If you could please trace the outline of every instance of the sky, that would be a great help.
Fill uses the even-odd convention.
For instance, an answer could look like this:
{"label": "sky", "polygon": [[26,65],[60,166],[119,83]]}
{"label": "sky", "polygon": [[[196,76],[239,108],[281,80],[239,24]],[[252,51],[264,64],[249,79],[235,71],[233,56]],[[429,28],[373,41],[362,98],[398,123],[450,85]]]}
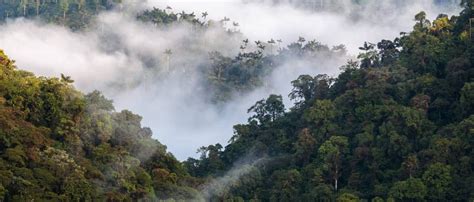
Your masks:
{"label": "sky", "polygon": [[[413,25],[413,16],[421,10],[425,10],[431,20],[441,13],[456,14],[460,9],[454,6],[435,6],[431,0],[387,0],[383,1],[367,0],[371,3],[363,7],[351,4],[346,0],[339,0],[337,6],[329,8],[328,1],[323,1],[324,9],[309,9],[296,3],[262,1],[220,0],[198,0],[160,1],[150,0],[135,6],[141,9],[154,7],[164,8],[169,5],[176,12],[183,10],[199,14],[205,11],[209,13],[208,19],[217,20],[227,17],[239,24],[240,35],[230,36],[218,28],[212,28],[202,33],[194,34],[192,25],[180,24],[165,29],[138,22],[133,18],[133,13],[109,12],[100,15],[96,26],[82,32],[72,32],[66,28],[25,19],[12,20],[0,28],[0,46],[11,58],[15,59],[18,67],[42,76],[58,76],[62,73],[72,76],[78,89],[87,92],[97,89],[113,100],[117,110],[128,109],[143,116],[143,125],[152,128],[155,137],[167,147],[181,161],[191,156],[197,157],[196,150],[201,146],[218,143],[225,145],[233,133],[232,125],[246,122],[249,115],[246,110],[257,101],[273,93],[283,95],[287,109],[293,104],[286,98],[291,90],[290,82],[302,74],[314,75],[324,73],[334,76],[338,74],[340,66],[357,55],[358,49],[365,41],[376,42],[382,39],[392,39],[404,31],[409,31]],[[342,44],[346,45],[349,55],[332,58],[319,57],[309,61],[289,60],[265,77],[268,85],[219,105],[213,104],[207,99],[210,93],[204,86],[199,68],[207,62],[209,51],[219,51],[228,56],[234,56],[238,53],[241,40],[248,37],[250,41],[276,39],[282,39],[284,43],[290,43],[297,40],[301,36],[309,39],[315,39],[330,46]],[[164,72],[165,49],[173,49],[169,67],[174,71]]]}

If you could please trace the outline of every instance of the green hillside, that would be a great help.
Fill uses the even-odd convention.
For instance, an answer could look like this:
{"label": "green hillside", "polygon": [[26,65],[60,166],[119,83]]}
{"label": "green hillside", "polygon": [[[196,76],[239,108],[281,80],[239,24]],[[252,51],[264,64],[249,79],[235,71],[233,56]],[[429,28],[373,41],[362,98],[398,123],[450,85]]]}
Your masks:
{"label": "green hillside", "polygon": [[85,95],[72,88],[70,77],[54,78],[36,77],[31,73],[16,69],[14,62],[1,51],[0,57],[0,197],[5,201],[84,201],[97,200],[128,201],[142,199],[189,199],[198,196],[198,192],[190,187],[196,180],[188,174],[179,161],[166,151],[166,146],[151,138],[152,133],[150,129],[141,126],[141,117],[127,110],[116,112],[112,103],[97,91]]}
{"label": "green hillside", "polygon": [[210,191],[210,197],[214,202],[226,199],[237,201],[357,201],[361,199],[376,201],[448,201],[469,201],[474,199],[474,148],[474,42],[469,37],[468,19],[473,15],[470,4],[464,3],[466,9],[458,16],[439,15],[437,19],[429,21],[422,12],[415,16],[416,24],[412,32],[404,33],[393,41],[384,40],[376,44],[365,43],[359,56],[360,62],[350,62],[342,68],[342,73],[334,79],[326,75],[303,75],[292,82],[293,90],[289,96],[295,102],[295,106],[286,111],[280,95],[272,95],[258,102],[249,109],[250,117],[248,123],[234,126],[235,134],[224,149],[220,144],[201,147],[201,159],[188,159],[184,164],[192,175],[201,177],[210,176],[218,178],[245,167],[241,177]]}
{"label": "green hillside", "polygon": [[[431,22],[423,11],[416,15],[412,31],[392,40],[361,44],[358,60],[348,62],[336,78],[325,75],[301,75],[292,82],[293,90],[288,96],[295,103],[290,109],[283,105],[283,95],[270,95],[249,108],[250,116],[247,123],[233,126],[235,133],[226,147],[219,144],[200,147],[200,159],[191,158],[181,163],[157,140],[152,138],[152,130],[141,125],[142,117],[127,110],[116,111],[111,100],[106,98],[98,91],[85,94],[73,88],[73,78],[62,74],[60,78],[38,77],[31,73],[17,69],[15,62],[0,50],[0,201],[286,201],[474,201],[474,37],[468,21],[474,17],[472,0],[461,3],[464,9],[458,16],[440,15]],[[249,41],[244,39],[240,54],[232,58],[217,52],[210,53],[209,62],[202,70],[214,102],[231,100],[235,94],[248,92],[264,84],[264,76],[289,59],[306,61],[316,56],[328,58],[346,56],[345,46],[331,47],[301,38],[286,47],[277,47],[278,41],[255,42],[255,49],[247,48]],[[76,30],[84,29],[99,11],[112,8],[118,1],[61,0],[15,1],[0,1],[0,19],[20,17],[41,18],[47,22],[66,25]],[[158,8],[137,14],[137,20],[159,26],[184,21],[193,25],[196,31],[211,26],[209,21],[202,20],[193,13],[176,14]],[[238,34],[238,31],[227,30],[229,34]]]}

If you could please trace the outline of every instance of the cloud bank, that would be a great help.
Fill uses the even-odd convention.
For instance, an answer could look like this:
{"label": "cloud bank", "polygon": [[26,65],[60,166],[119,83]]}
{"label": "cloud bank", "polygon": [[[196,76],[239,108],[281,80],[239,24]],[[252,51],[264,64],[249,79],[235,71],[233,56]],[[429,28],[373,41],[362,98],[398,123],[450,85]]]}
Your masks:
{"label": "cloud bank", "polygon": [[[255,1],[251,2],[235,0],[221,1],[214,0],[156,1],[151,0],[138,6],[149,8],[155,6],[163,8],[169,5],[177,12],[182,10],[199,13],[207,11],[210,19],[219,20],[227,16],[239,23],[238,28],[242,34],[230,35],[222,29],[214,28],[204,31],[197,31],[192,25],[182,24],[161,28],[135,21],[133,12],[107,12],[99,16],[96,25],[85,31],[79,32],[72,32],[63,27],[22,19],[10,21],[0,28],[0,46],[10,57],[15,59],[20,68],[45,76],[57,76],[61,73],[72,76],[77,87],[86,92],[98,89],[114,100],[117,109],[129,109],[143,116],[143,124],[152,128],[155,137],[168,146],[169,150],[182,160],[190,156],[197,156],[195,152],[198,147],[219,142],[224,145],[232,135],[232,125],[245,122],[248,116],[246,112],[251,105],[272,93],[286,96],[291,90],[290,81],[297,78],[299,74],[322,74],[337,75],[339,68],[349,57],[343,57],[327,59],[322,57],[309,61],[289,60],[266,77],[268,85],[247,94],[239,96],[224,104],[217,105],[208,101],[209,91],[203,84],[203,76],[199,69],[208,61],[208,51],[219,51],[228,56],[232,56],[238,53],[241,40],[248,37],[251,41],[261,40],[282,39],[286,44],[295,41],[300,36],[330,45],[346,44],[350,54],[354,55],[358,52],[357,48],[365,41],[376,41],[397,36],[400,31],[408,31],[412,25],[412,17],[421,10],[425,10],[433,18],[439,13],[456,14],[458,7],[436,6],[431,0],[407,1],[372,1],[368,6],[362,7],[341,0],[339,6],[309,9],[297,2]],[[174,50],[169,62],[164,52],[168,49]],[[291,103],[285,99],[288,108]],[[331,1],[324,1],[325,5]]]}

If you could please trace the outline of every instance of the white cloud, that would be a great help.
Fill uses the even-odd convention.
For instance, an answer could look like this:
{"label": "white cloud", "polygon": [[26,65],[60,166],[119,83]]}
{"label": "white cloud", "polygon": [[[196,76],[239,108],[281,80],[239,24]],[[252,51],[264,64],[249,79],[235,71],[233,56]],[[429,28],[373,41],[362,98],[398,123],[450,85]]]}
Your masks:
{"label": "white cloud", "polygon": [[[433,6],[432,0],[408,1],[409,5],[395,8],[396,0],[376,1],[367,8],[347,7],[340,12],[313,12],[294,7],[288,4],[274,4],[267,1],[246,3],[236,0],[221,1],[199,0],[167,1],[154,1],[150,0],[148,6],[171,6],[177,11],[184,10],[198,13],[209,11],[209,19],[219,20],[226,16],[240,23],[239,28],[244,35],[230,36],[220,29],[211,29],[198,34],[191,25],[177,25],[165,28],[159,28],[137,22],[128,14],[112,12],[101,15],[97,27],[83,32],[72,32],[60,26],[49,25],[22,19],[9,22],[0,29],[0,47],[12,58],[16,60],[19,67],[46,76],[57,76],[61,73],[72,76],[77,87],[87,92],[97,88],[114,100],[118,109],[127,108],[144,117],[143,123],[153,129],[155,137],[168,146],[169,150],[182,160],[189,156],[196,156],[195,152],[198,147],[219,142],[224,145],[232,135],[232,125],[245,122],[247,118],[246,110],[256,101],[265,98],[271,93],[281,94],[285,97],[291,89],[290,82],[301,74],[310,74],[327,73],[336,76],[339,66],[345,62],[345,57],[328,60],[321,58],[319,62],[297,61],[288,61],[267,77],[269,86],[237,98],[223,105],[211,104],[207,99],[209,92],[202,84],[203,75],[198,71],[199,65],[206,61],[209,51],[218,50],[227,55],[235,55],[244,36],[251,40],[283,39],[287,43],[294,41],[300,36],[317,40],[330,45],[346,44],[352,54],[357,54],[357,48],[365,41],[378,41],[384,38],[393,38],[401,31],[411,30],[413,15],[422,10],[427,10],[431,17],[440,12],[452,12],[449,8]],[[167,64],[163,53],[167,49],[172,49],[170,68],[176,70],[168,74],[163,74],[163,69]],[[355,15],[357,9],[362,9],[363,15]]]}

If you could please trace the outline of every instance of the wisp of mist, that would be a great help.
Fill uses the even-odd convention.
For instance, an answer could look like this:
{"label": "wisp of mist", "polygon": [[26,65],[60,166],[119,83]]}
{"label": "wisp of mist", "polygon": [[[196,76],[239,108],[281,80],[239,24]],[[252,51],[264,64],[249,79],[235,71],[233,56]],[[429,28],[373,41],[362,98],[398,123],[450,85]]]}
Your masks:
{"label": "wisp of mist", "polygon": [[[133,11],[111,11],[102,13],[94,26],[84,31],[73,32],[61,26],[47,24],[33,20],[19,19],[9,21],[0,28],[0,46],[11,58],[15,59],[18,67],[43,76],[58,76],[62,73],[72,76],[75,81],[75,86],[81,90],[87,92],[97,89],[113,100],[118,110],[128,109],[143,116],[143,125],[151,127],[155,138],[167,145],[170,151],[180,160],[197,156],[196,151],[200,146],[218,143],[225,145],[233,134],[232,125],[246,122],[248,116],[247,109],[257,101],[266,97],[270,94],[280,94],[286,97],[291,90],[290,82],[302,74],[325,74],[336,76],[340,67],[349,59],[357,55],[359,46],[365,41],[376,42],[382,39],[394,39],[401,31],[410,31],[412,24],[408,24],[419,11],[424,10],[431,19],[440,13],[454,14],[460,10],[455,6],[436,6],[433,0],[398,1],[394,0],[380,1],[372,0],[368,5],[361,7],[342,0],[338,7],[325,7],[329,1],[323,1],[323,7],[312,9],[297,4],[284,1],[246,1],[242,0],[212,1],[208,0],[156,1],[150,0],[139,5],[139,9],[156,7],[163,8],[170,5],[174,12],[194,12],[199,16],[201,12],[209,12],[208,19],[217,21],[225,17],[239,23],[240,34],[231,36],[222,29],[210,28],[202,33],[195,34],[192,25],[182,23],[162,28],[136,21]],[[243,39],[248,37],[250,41],[276,39],[282,39],[284,45],[295,41],[301,36],[309,40],[315,39],[330,46],[342,44],[346,45],[349,55],[330,59],[318,58],[319,62],[288,59],[284,64],[265,77],[267,85],[243,95],[236,96],[230,101],[218,104],[209,101],[209,90],[204,87],[199,67],[207,62],[210,51],[218,51],[227,56],[235,56]],[[170,49],[174,52],[166,65],[164,51]],[[291,101],[285,99],[286,108],[291,107]],[[168,66],[172,71],[162,71]]]}

